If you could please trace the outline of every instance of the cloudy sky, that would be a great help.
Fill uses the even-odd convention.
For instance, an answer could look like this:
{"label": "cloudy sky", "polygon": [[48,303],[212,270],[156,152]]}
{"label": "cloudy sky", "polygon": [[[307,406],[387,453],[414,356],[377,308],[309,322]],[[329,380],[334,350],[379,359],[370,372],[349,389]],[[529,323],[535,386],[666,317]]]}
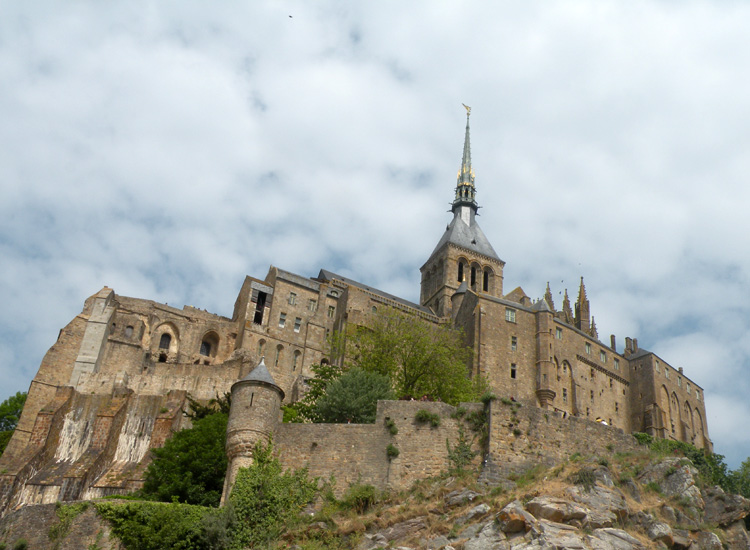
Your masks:
{"label": "cloudy sky", "polygon": [[627,335],[678,367],[705,389],[709,428],[716,449],[734,468],[749,455],[750,253],[747,248],[750,162],[750,4],[742,2],[605,1],[397,2],[3,2],[0,7],[0,385],[3,397],[26,388],[60,329],[81,310],[84,299],[107,284],[120,294],[230,314],[244,275],[264,277],[270,264],[313,277],[322,266],[414,301],[418,299],[419,269],[444,231],[461,156],[465,119],[462,102],[472,107],[472,149],[482,227],[506,265],[505,292],[521,285],[531,297],[540,297],[548,280],[557,299],[566,287],[575,298],[579,276],[584,277],[601,338],[616,334],[620,352]]}

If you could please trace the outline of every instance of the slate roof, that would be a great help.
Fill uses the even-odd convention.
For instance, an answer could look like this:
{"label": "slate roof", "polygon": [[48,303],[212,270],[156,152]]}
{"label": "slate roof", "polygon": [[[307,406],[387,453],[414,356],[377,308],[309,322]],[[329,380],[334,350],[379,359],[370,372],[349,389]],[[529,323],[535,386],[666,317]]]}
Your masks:
{"label": "slate roof", "polygon": [[264,358],[261,358],[261,362],[242,379],[242,381],[258,381],[273,385],[278,387],[278,386],[265,365]]}
{"label": "slate roof", "polygon": [[465,222],[457,212],[453,219],[450,223],[431,255],[433,255],[447,243],[453,244],[478,253],[496,260],[502,262],[476,221],[472,218],[470,226]]}

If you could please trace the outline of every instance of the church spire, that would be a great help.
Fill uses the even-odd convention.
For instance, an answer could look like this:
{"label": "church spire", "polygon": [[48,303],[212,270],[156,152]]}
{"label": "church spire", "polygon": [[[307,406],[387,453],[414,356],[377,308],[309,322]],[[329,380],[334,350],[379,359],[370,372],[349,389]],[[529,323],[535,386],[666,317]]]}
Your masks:
{"label": "church spire", "polygon": [[474,181],[475,177],[471,165],[470,132],[469,120],[471,108],[465,105],[467,113],[467,121],[465,133],[465,139],[461,166],[457,178],[457,183],[455,195],[452,207],[454,213],[463,206],[468,206],[476,213],[478,206],[475,199],[475,195],[476,191]]}

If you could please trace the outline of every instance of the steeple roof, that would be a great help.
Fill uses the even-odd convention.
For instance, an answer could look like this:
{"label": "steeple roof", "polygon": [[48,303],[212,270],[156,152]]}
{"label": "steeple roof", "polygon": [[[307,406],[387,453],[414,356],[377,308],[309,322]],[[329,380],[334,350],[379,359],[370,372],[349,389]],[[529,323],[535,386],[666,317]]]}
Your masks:
{"label": "steeple roof", "polygon": [[485,256],[503,263],[476,221],[475,217],[479,207],[475,199],[474,173],[471,165],[470,132],[469,122],[470,108],[464,105],[467,111],[467,120],[462,160],[458,175],[455,196],[451,209],[454,216],[430,257],[437,253],[445,244],[450,243]]}
{"label": "steeple roof", "polygon": [[245,376],[241,381],[249,381],[262,382],[276,386],[277,385],[267,368],[264,361],[264,357],[262,357],[260,363]]}

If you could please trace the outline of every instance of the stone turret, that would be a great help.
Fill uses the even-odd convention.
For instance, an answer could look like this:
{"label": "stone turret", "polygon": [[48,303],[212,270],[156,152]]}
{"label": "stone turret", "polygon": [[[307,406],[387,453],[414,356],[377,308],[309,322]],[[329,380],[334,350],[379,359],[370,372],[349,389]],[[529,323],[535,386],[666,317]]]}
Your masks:
{"label": "stone turret", "polygon": [[533,305],[532,310],[536,312],[536,351],[537,383],[536,394],[539,406],[546,409],[551,408],[556,395],[552,379],[554,372],[554,368],[552,352],[553,342],[552,330],[554,323],[553,312],[547,300],[543,298]]}
{"label": "stone turret", "polygon": [[260,362],[246,377],[231,386],[231,405],[227,427],[226,446],[228,465],[221,502],[223,506],[228,498],[239,470],[252,464],[252,450],[258,441],[264,442],[273,434],[280,422],[280,407],[285,392],[275,383],[262,358]]}

